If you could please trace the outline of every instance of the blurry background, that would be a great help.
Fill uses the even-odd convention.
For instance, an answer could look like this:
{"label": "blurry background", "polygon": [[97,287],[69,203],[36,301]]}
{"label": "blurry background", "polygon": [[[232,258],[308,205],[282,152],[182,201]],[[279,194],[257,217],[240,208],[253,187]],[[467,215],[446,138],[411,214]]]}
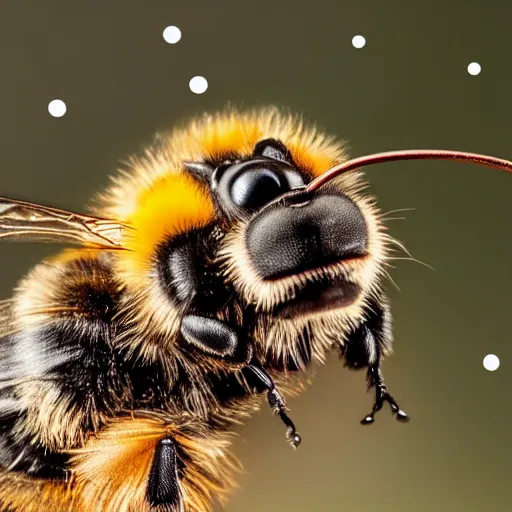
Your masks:
{"label": "blurry background", "polygon": [[[199,113],[227,105],[280,104],[302,113],[322,128],[350,141],[352,156],[393,149],[436,147],[481,152],[512,159],[510,36],[512,4],[498,0],[407,2],[397,0],[231,1],[158,0],[78,1],[3,0],[0,5],[0,194],[81,211],[93,193],[104,187],[119,161],[142,147],[157,129],[166,129]],[[383,367],[390,389],[413,420],[407,425],[397,424],[385,408],[373,426],[363,427],[358,422],[371,408],[372,395],[365,392],[364,375],[347,371],[335,358],[318,370],[312,388],[289,404],[304,441],[295,453],[284,440],[282,424],[265,409],[241,430],[234,447],[246,470],[226,512],[287,511],[489,511],[511,509],[512,444],[510,440],[512,361],[510,334],[512,240],[510,236],[512,177],[477,167],[450,163],[408,162],[370,168],[368,174],[383,211],[415,207],[389,222],[392,234],[405,243],[415,257],[435,268],[435,272],[411,261],[398,261],[392,274],[401,292],[389,285],[395,320],[396,353]],[[2,244],[0,290],[4,299],[21,276],[53,247]],[[63,118],[50,117],[47,104],[56,97],[65,101],[68,111]],[[209,86],[204,94],[191,93],[188,81],[197,74],[207,78]],[[168,25],[179,26],[183,38],[176,44],[167,44],[161,34]],[[490,352],[499,356],[502,365],[495,373],[484,370],[481,359]],[[481,75],[471,77],[466,68],[474,60],[482,65]],[[366,47],[355,50],[351,38],[359,34],[366,38]]]}

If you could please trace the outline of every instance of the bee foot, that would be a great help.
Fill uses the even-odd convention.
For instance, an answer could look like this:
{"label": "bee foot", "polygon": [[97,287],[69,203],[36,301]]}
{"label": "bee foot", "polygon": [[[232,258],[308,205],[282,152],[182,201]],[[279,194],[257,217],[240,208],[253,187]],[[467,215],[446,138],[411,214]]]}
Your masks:
{"label": "bee foot", "polygon": [[294,434],[287,433],[287,438],[293,448],[297,448],[300,444],[302,440],[301,435],[296,432],[292,433]]}
{"label": "bee foot", "polygon": [[374,417],[376,413],[383,407],[384,402],[388,402],[397,421],[405,422],[409,421],[409,416],[401,409],[399,405],[395,400],[386,390],[385,386],[377,384],[376,396],[372,412],[365,416],[364,420],[361,420],[361,424],[365,425],[369,424],[374,423],[375,419]]}
{"label": "bee foot", "polygon": [[374,418],[373,414],[368,414],[362,421],[361,419],[361,424],[365,425],[370,424],[374,422]]}
{"label": "bee foot", "polygon": [[286,402],[284,398],[276,388],[272,378],[261,366],[254,364],[247,366],[259,380],[262,385],[267,389],[267,401],[274,414],[278,415],[287,428],[286,438],[294,448],[297,448],[301,442],[301,436],[299,435],[293,422],[286,412]]}
{"label": "bee foot", "polygon": [[291,420],[284,412],[280,412],[279,414],[282,420],[288,427],[286,437],[288,441],[289,441],[293,448],[297,448],[300,444],[302,440],[301,436],[296,430],[295,426]]}

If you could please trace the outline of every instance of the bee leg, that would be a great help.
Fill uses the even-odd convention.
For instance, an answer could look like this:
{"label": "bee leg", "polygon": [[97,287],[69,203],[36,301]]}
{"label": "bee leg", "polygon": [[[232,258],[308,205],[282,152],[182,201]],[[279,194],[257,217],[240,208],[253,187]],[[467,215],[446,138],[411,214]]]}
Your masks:
{"label": "bee leg", "polygon": [[[187,342],[205,353],[222,359],[229,363],[247,362],[252,355],[252,345],[248,343],[241,343],[238,334],[231,328],[219,320],[192,314],[188,314],[182,319],[181,334]],[[258,365],[251,364],[243,368],[248,368],[257,379],[258,384],[267,392],[267,401],[274,412],[278,414],[287,428],[287,437],[293,447],[297,447],[301,441],[301,437],[297,432],[294,424],[286,413],[286,406],[285,399],[276,388],[271,376]]]}
{"label": "bee leg", "polygon": [[364,425],[374,423],[374,414],[383,407],[384,402],[388,402],[397,420],[404,422],[407,422],[409,419],[408,415],[402,410],[392,395],[388,393],[386,384],[381,370],[379,365],[373,365],[368,368],[367,376],[369,384],[369,388],[375,387],[375,398],[372,410],[360,423]]}
{"label": "bee leg", "polygon": [[375,397],[372,411],[360,422],[365,425],[373,423],[375,414],[382,408],[384,403],[388,402],[397,420],[407,422],[409,418],[396,401],[388,391],[380,366],[383,354],[391,349],[392,340],[391,327],[391,317],[388,305],[382,296],[379,300],[374,299],[368,304],[365,319],[348,337],[346,345],[343,349],[347,367],[357,370],[367,368],[368,389],[375,388]]}
{"label": "bee leg", "polygon": [[184,506],[182,493],[179,483],[178,475],[177,456],[175,444],[171,437],[166,437],[160,441],[156,448],[150,472],[146,493],[147,498],[151,506],[160,510],[160,507],[171,512],[182,512]]}
{"label": "bee leg", "polygon": [[287,439],[295,449],[301,442],[301,437],[297,431],[293,422],[286,413],[286,403],[284,398],[280,392],[276,388],[272,377],[262,368],[258,365],[254,364],[250,364],[246,368],[252,371],[253,375],[257,378],[259,383],[267,392],[267,401],[274,413],[278,415],[287,428]]}

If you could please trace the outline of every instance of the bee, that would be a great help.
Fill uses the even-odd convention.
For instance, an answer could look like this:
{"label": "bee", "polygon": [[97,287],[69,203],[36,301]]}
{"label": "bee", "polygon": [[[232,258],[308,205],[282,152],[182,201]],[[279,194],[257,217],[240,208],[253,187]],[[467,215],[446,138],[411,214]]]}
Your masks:
{"label": "bee", "polygon": [[448,151],[400,151],[348,160],[342,143],[308,125],[299,117],[272,108],[245,112],[231,110],[204,116],[168,134],[159,135],[142,155],[134,157],[95,201],[89,216],[11,199],[0,199],[0,238],[75,244],[34,267],[0,308],[0,510],[6,512],[151,512],[208,512],[214,501],[226,499],[240,466],[229,450],[232,429],[259,408],[263,397],[285,425],[288,440],[295,448],[302,440],[287,411],[285,396],[300,390],[310,365],[323,362],[328,352],[338,351],[349,368],[365,370],[369,387],[375,390],[374,406],[361,422],[369,425],[386,402],[399,422],[409,418],[387,389],[380,363],[392,350],[391,314],[382,285],[393,239],[386,232],[374,199],[368,195],[360,167],[398,159],[439,158],[467,161],[511,171],[512,163],[486,156]]}

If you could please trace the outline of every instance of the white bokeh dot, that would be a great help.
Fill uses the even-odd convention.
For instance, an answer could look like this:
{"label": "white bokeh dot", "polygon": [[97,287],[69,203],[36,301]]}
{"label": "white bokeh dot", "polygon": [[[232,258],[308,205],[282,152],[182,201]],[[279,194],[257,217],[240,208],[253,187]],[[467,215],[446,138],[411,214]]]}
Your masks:
{"label": "white bokeh dot", "polygon": [[208,87],[208,83],[206,79],[204,77],[200,76],[195,76],[190,80],[189,84],[190,90],[196,94],[200,94],[204,93],[207,89]]}
{"label": "white bokeh dot", "polygon": [[469,74],[474,76],[479,75],[482,69],[480,64],[476,62],[473,62],[468,65],[467,70]]}
{"label": "white bokeh dot", "polygon": [[166,42],[170,44],[176,44],[181,38],[181,31],[178,27],[174,26],[169,26],[164,29],[163,33],[163,37]]}
{"label": "white bokeh dot", "polygon": [[498,369],[500,365],[500,361],[499,359],[496,355],[492,354],[489,354],[484,357],[483,361],[483,365],[486,370],[490,371],[494,371]]}
{"label": "white bokeh dot", "polygon": [[357,35],[352,38],[352,44],[355,48],[359,49],[363,48],[366,44],[366,38],[361,35]]}
{"label": "white bokeh dot", "polygon": [[65,102],[59,99],[55,99],[51,101],[50,101],[48,105],[48,112],[54,117],[60,117],[64,116],[67,110],[67,106],[66,106]]}

